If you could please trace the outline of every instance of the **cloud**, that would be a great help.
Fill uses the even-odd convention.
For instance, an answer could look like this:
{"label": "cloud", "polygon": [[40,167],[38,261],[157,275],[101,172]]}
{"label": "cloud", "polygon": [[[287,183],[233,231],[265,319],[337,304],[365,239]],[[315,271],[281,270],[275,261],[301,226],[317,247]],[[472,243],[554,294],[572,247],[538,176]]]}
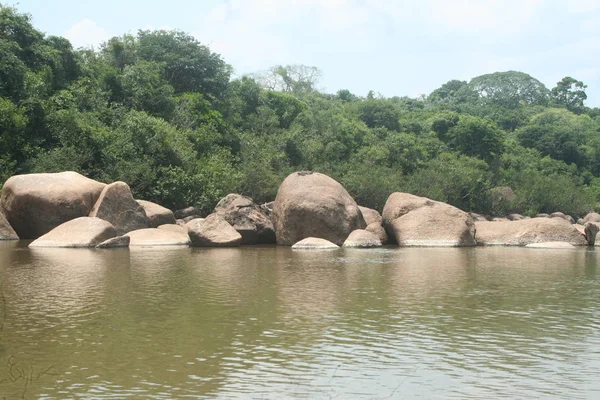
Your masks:
{"label": "cloud", "polygon": [[88,18],[85,18],[72,26],[62,35],[70,41],[75,48],[84,47],[96,47],[111,37],[108,32],[96,24],[96,22]]}

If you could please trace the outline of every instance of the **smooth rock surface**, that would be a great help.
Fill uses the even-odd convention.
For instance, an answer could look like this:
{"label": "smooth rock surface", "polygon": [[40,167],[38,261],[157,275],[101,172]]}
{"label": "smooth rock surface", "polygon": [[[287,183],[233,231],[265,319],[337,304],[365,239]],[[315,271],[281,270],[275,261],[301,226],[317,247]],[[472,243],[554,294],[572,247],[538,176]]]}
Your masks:
{"label": "smooth rock surface", "polygon": [[215,213],[227,221],[242,237],[242,244],[252,245],[253,244],[272,244],[276,243],[276,239],[273,225],[269,216],[270,211],[265,207],[257,205],[251,198],[237,194],[229,194],[218,202],[214,210]]}
{"label": "smooth rock surface", "polygon": [[574,248],[576,247],[569,243],[565,242],[545,242],[541,243],[532,243],[525,246],[528,248],[534,248],[555,249],[576,249]]}
{"label": "smooth rock surface", "polygon": [[339,249],[340,247],[334,243],[331,242],[325,239],[320,238],[308,237],[294,244],[291,248],[294,250],[328,250]]}
{"label": "smooth rock surface", "polygon": [[560,212],[556,212],[549,215],[550,218],[560,218],[567,221],[572,224],[576,223],[575,222],[573,218],[569,215],[565,215],[564,213]]}
{"label": "smooth rock surface", "polygon": [[111,223],[117,231],[117,235],[122,235],[135,230],[143,229],[148,227],[148,219],[143,207],[139,203],[135,201],[128,185],[123,182],[115,182],[105,187],[90,213],[90,217],[95,217],[103,219]]}
{"label": "smooth rock surface", "polygon": [[0,213],[0,240],[19,240],[19,236],[16,233],[10,224],[6,219],[2,213]]}
{"label": "smooth rock surface", "polygon": [[188,235],[163,229],[153,228],[146,228],[144,229],[138,230],[127,233],[126,236],[130,237],[130,247],[139,246],[149,247],[162,246],[190,246],[190,239]]}
{"label": "smooth rock surface", "polygon": [[365,229],[365,230],[370,232],[374,234],[379,240],[382,244],[383,245],[387,244],[389,243],[389,239],[384,227],[379,223],[373,223],[368,225]]}
{"label": "smooth rock surface", "polygon": [[371,224],[376,222],[380,224],[381,225],[383,221],[382,217],[378,211],[373,209],[361,206],[358,206],[362,214],[364,219],[367,226]]}
{"label": "smooth rock surface", "polygon": [[389,197],[384,208],[383,215],[384,226],[389,236],[393,237],[400,246],[453,247],[475,246],[475,226],[471,216],[455,207],[444,203],[406,193],[395,192]]}
{"label": "smooth rock surface", "polygon": [[271,217],[275,231],[278,244],[287,245],[292,245],[308,237],[316,237],[328,240],[338,245],[342,244],[352,231],[365,228],[366,224],[362,214],[356,203],[340,183],[325,175],[315,172],[303,171],[290,174],[280,186],[275,201]]}
{"label": "smooth rock surface", "polygon": [[83,248],[94,247],[103,242],[116,236],[116,230],[113,225],[106,221],[98,218],[90,217],[80,217],[64,223],[29,244],[30,248],[43,247],[76,248]]}
{"label": "smooth rock surface", "polygon": [[584,223],[589,222],[593,222],[600,223],[600,214],[594,212],[590,212],[592,213],[588,213],[583,219],[583,220]]}
{"label": "smooth rock surface", "polygon": [[83,176],[75,172],[69,172],[16,175],[8,179],[3,187],[0,199],[0,212],[4,214],[9,223],[21,239],[35,239],[47,233],[61,224],[79,217],[88,216],[98,197],[106,185]]}
{"label": "smooth rock surface", "polygon": [[190,221],[186,225],[188,229],[190,239],[193,246],[206,247],[229,247],[242,245],[242,236],[223,218],[216,214],[212,214],[204,219],[198,219]]}
{"label": "smooth rock surface", "polygon": [[522,220],[518,221],[494,222],[476,222],[476,237],[478,245],[492,245],[525,246],[533,243],[556,242],[566,242],[576,246],[580,246],[587,245],[586,237],[573,225],[561,218],[548,218],[543,217]]}
{"label": "smooth rock surface", "polygon": [[357,248],[364,248],[381,247],[382,243],[376,235],[366,230],[354,230],[349,236],[344,243],[342,247]]}
{"label": "smooth rock surface", "polygon": [[165,224],[175,224],[176,222],[174,215],[172,211],[158,204],[149,201],[141,200],[137,200],[138,204],[142,206],[148,219],[148,227],[155,228]]}
{"label": "smooth rock surface", "polygon": [[166,224],[158,226],[158,229],[161,229],[169,231],[178,232],[182,234],[188,234],[188,230],[187,226],[183,225],[173,224]]}
{"label": "smooth rock surface", "polygon": [[105,241],[97,245],[96,248],[102,249],[119,248],[124,248],[129,246],[130,242],[130,237],[128,236],[119,236],[112,238]]}

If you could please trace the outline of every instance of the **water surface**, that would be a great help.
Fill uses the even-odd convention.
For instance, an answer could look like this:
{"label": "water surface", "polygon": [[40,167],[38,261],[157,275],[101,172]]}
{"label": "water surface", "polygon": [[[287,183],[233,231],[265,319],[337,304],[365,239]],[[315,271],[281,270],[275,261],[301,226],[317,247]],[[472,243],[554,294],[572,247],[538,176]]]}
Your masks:
{"label": "water surface", "polygon": [[106,250],[28,249],[17,243],[0,242],[0,399],[168,399],[179,398],[242,399],[395,399],[600,398],[600,279],[597,272],[598,254],[593,250],[547,250],[518,248],[337,250],[328,252],[293,252],[287,247],[249,247],[234,249],[164,249]]}

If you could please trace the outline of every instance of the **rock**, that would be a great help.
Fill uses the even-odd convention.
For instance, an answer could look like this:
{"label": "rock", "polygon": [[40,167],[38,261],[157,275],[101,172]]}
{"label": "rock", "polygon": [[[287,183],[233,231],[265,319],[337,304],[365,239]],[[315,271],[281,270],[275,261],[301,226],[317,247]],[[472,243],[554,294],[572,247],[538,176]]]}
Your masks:
{"label": "rock", "polygon": [[586,222],[583,218],[579,218],[576,222],[576,224],[580,225],[584,225]]}
{"label": "rock", "polygon": [[103,242],[116,236],[116,230],[113,225],[106,221],[95,217],[80,217],[64,223],[29,244],[31,248],[43,247],[80,248],[94,247]]}
{"label": "rock", "polygon": [[146,228],[127,233],[126,236],[130,237],[130,247],[135,247],[142,246],[146,247],[165,246],[190,246],[190,240],[189,235],[163,229],[153,228]]}
{"label": "rock", "polygon": [[584,235],[579,232],[575,226],[560,218],[535,218],[516,221],[494,222],[476,222],[476,237],[478,245],[498,245],[523,246],[534,243],[555,242],[566,242],[576,246],[580,246],[587,245],[587,241]]}
{"label": "rock", "polygon": [[187,235],[188,234],[188,230],[186,226],[184,224],[183,226],[176,224],[166,224],[158,226],[158,229],[161,229],[174,232],[178,232],[182,234]]}
{"label": "rock", "polygon": [[359,206],[358,206],[362,214],[364,219],[367,226],[371,224],[376,222],[377,223],[382,224],[383,220],[379,212],[373,209],[365,207]]}
{"label": "rock", "polygon": [[539,213],[541,214],[537,214],[536,217],[537,218],[549,218],[550,216],[549,214],[543,213]]}
{"label": "rock", "polygon": [[364,229],[374,234],[379,240],[382,244],[383,245],[388,244],[389,240],[386,232],[383,226],[379,223],[375,222],[375,223],[370,224]]}
{"label": "rock", "polygon": [[365,248],[380,247],[383,245],[376,235],[366,230],[360,230],[360,229],[352,232],[346,240],[343,245],[343,247],[354,248]]}
{"label": "rock", "polygon": [[183,219],[176,219],[176,224],[180,226],[185,226],[187,222]]}
{"label": "rock", "polygon": [[511,221],[514,221],[521,220],[525,219],[525,217],[519,214],[509,214],[508,216],[507,214],[507,219]]}
{"label": "rock", "polygon": [[575,249],[575,248],[572,244],[565,242],[545,242],[543,243],[532,243],[525,246],[525,247],[530,248],[534,248],[555,249]]}
{"label": "rock", "polygon": [[278,244],[291,245],[307,237],[316,237],[326,239],[340,246],[352,231],[366,228],[366,223],[356,203],[344,188],[335,180],[323,174],[307,171],[293,173],[288,176],[280,186],[276,197],[271,217],[275,231]]}
{"label": "rock", "polygon": [[589,213],[583,218],[583,220],[584,224],[588,222],[595,222],[600,223],[600,214],[593,212]]}
{"label": "rock", "polygon": [[451,205],[406,193],[397,192],[390,195],[384,208],[383,215],[384,226],[389,235],[393,237],[400,246],[421,246],[446,247],[475,246],[475,226],[471,217],[466,213]]}
{"label": "rock", "polygon": [[308,237],[294,244],[291,248],[294,250],[326,250],[339,249],[340,247],[334,243],[331,242],[325,239],[312,237]]}
{"label": "rock", "polygon": [[4,214],[12,227],[21,239],[35,239],[47,233],[61,224],[79,217],[87,216],[94,205],[96,200],[106,185],[87,178],[75,172],[68,172],[19,175],[13,176],[7,180],[3,187],[0,199],[0,212]]}
{"label": "rock", "polygon": [[242,244],[272,244],[276,243],[275,234],[271,220],[267,213],[266,209],[254,203],[253,199],[237,194],[230,194],[219,201],[214,210],[215,213],[227,221],[242,237]]}
{"label": "rock", "polygon": [[13,229],[2,213],[0,213],[0,240],[19,240],[19,237]]}
{"label": "rock", "polygon": [[174,215],[172,211],[155,203],[143,200],[136,200],[143,208],[148,219],[148,226],[151,228],[155,228],[165,224],[175,224],[176,222]]}
{"label": "rock", "polygon": [[184,219],[187,217],[195,217],[191,219],[193,219],[201,216],[202,214],[201,210],[200,209],[196,207],[191,206],[184,209],[176,210],[174,213],[174,217],[177,219]]}
{"label": "rock", "polygon": [[550,218],[560,218],[565,220],[572,224],[576,223],[572,217],[561,212],[556,212],[549,215]]}
{"label": "rock", "polygon": [[185,217],[181,220],[184,222],[184,225],[193,220],[198,219],[204,219],[197,216],[187,216],[189,217]]}
{"label": "rock", "polygon": [[103,219],[111,223],[117,231],[117,235],[122,235],[135,230],[143,229],[148,227],[148,219],[142,206],[134,200],[129,186],[123,182],[114,182],[105,187],[90,213],[90,217],[95,217]]}
{"label": "rock", "polygon": [[192,245],[202,247],[226,247],[239,246],[242,242],[242,236],[223,218],[216,214],[212,214],[204,219],[198,219],[190,221],[187,225]]}
{"label": "rock", "polygon": [[117,248],[124,248],[129,247],[130,241],[130,237],[128,236],[119,236],[112,238],[105,241],[97,245],[96,248],[102,249]]}
{"label": "rock", "polygon": [[473,220],[474,221],[486,221],[490,220],[485,216],[481,214],[471,212],[467,214],[469,214]]}
{"label": "rock", "polygon": [[496,217],[491,220],[494,222],[500,222],[511,221],[508,218],[502,217]]}

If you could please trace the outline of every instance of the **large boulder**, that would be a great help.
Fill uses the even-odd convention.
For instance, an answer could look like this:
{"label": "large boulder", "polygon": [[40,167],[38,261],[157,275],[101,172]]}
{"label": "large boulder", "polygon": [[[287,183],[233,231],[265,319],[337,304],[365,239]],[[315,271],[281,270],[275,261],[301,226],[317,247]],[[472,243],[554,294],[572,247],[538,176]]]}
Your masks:
{"label": "large boulder", "polygon": [[359,206],[359,208],[362,214],[364,219],[367,226],[371,224],[376,222],[380,224],[382,224],[383,220],[382,217],[379,212],[373,209],[365,207]]}
{"label": "large boulder", "polygon": [[242,236],[223,218],[216,214],[212,214],[204,219],[199,219],[193,220],[187,223],[188,230],[192,245],[200,247],[227,247],[238,246],[242,244]]}
{"label": "large boulder", "polygon": [[314,172],[304,171],[294,173],[288,176],[280,186],[275,201],[271,217],[275,231],[278,244],[287,245],[292,245],[307,237],[314,237],[326,239],[340,246],[352,231],[365,228],[366,224],[362,214],[356,203],[344,188],[335,180],[325,175]]}
{"label": "large boulder", "polygon": [[389,235],[401,246],[455,247],[470,246],[475,246],[475,226],[471,216],[455,207],[444,203],[406,193],[397,192],[390,195],[383,210],[383,216],[384,226]]}
{"label": "large boulder", "polygon": [[214,210],[215,213],[227,221],[242,237],[242,244],[274,244],[276,241],[273,225],[269,216],[270,211],[264,207],[257,205],[251,198],[236,194],[229,194],[219,201]]}
{"label": "large boulder", "polygon": [[137,200],[137,203],[142,206],[148,219],[148,226],[151,228],[156,228],[161,225],[168,224],[175,224],[176,222],[174,215],[172,211],[164,207],[152,202],[143,200]]}
{"label": "large boulder", "polygon": [[352,248],[364,248],[381,247],[382,243],[376,235],[366,230],[360,230],[360,229],[352,232],[346,240],[343,245],[343,247]]}
{"label": "large boulder", "polygon": [[312,237],[307,237],[291,246],[292,250],[330,250],[339,249],[339,246],[325,239]]}
{"label": "large boulder", "polygon": [[516,221],[492,222],[476,222],[476,237],[478,245],[494,245],[525,246],[533,243],[556,242],[564,242],[569,243],[575,246],[582,246],[588,244],[586,237],[573,225],[561,218],[547,218],[543,217]]}
{"label": "large boulder", "polygon": [[149,222],[143,207],[139,203],[135,201],[128,185],[123,182],[115,182],[106,186],[103,190],[89,215],[91,217],[95,217],[103,219],[111,223],[116,229],[119,236],[135,230],[143,229],[149,227]]}
{"label": "large boulder", "polygon": [[79,217],[88,216],[97,199],[106,185],[83,176],[75,172],[70,172],[17,175],[10,178],[4,184],[0,198],[0,212],[3,213],[17,234],[22,239],[35,239],[47,233],[61,224]]}
{"label": "large boulder", "polygon": [[80,217],[64,223],[29,244],[31,248],[42,247],[80,248],[94,247],[103,242],[116,236],[116,230],[112,224],[99,218],[91,217]]}
{"label": "large boulder", "polygon": [[565,220],[572,224],[576,223],[575,222],[573,218],[569,215],[565,215],[564,213],[560,212],[555,212],[549,215],[550,218],[560,218]]}
{"label": "large boulder", "polygon": [[153,228],[144,228],[146,229],[135,230],[124,235],[130,238],[129,247],[136,247],[143,246],[141,247],[172,246],[189,246],[190,242],[189,235],[178,232],[163,229]]}
{"label": "large boulder", "polygon": [[0,240],[19,240],[18,236],[10,224],[6,219],[2,213],[0,213]]}

